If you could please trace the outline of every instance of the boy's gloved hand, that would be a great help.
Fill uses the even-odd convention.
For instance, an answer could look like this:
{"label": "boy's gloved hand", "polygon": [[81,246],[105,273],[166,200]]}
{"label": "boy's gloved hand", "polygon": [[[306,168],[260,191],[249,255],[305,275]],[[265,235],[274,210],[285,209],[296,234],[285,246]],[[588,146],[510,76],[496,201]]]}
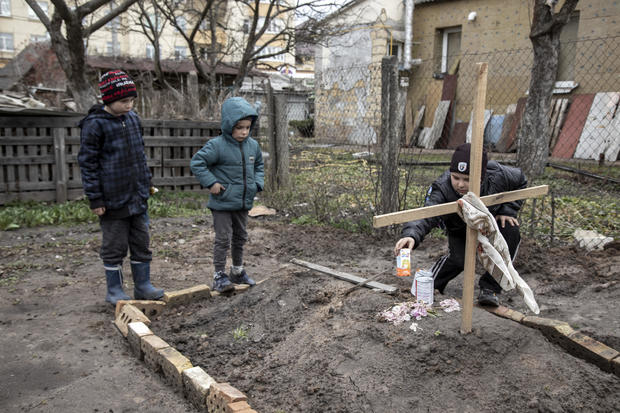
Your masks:
{"label": "boy's gloved hand", "polygon": [[150,195],[154,195],[155,193],[159,192],[158,188],[154,187],[155,186],[151,186],[149,189],[149,191]]}

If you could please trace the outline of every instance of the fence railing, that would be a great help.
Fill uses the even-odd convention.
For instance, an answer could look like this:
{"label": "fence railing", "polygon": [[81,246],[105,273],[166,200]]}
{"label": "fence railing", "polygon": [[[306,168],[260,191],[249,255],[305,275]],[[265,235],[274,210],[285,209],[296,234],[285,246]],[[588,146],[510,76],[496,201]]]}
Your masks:
{"label": "fence railing", "polygon": [[[61,202],[81,197],[83,193],[81,178],[77,157],[80,145],[80,130],[78,126],[79,117],[69,116],[50,117],[52,116],[0,116],[0,205],[15,200],[54,201]],[[199,150],[210,137],[217,136],[220,132],[219,122],[171,121],[155,120],[142,120],[147,162],[153,174],[153,184],[159,188],[186,190],[198,190],[200,186],[190,170],[189,163],[194,153]]]}

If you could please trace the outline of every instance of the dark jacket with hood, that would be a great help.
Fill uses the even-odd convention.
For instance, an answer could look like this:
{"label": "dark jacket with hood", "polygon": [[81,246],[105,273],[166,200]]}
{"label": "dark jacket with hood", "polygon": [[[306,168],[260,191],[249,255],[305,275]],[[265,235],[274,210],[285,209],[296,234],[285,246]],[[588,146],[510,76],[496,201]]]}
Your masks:
{"label": "dark jacket with hood", "polygon": [[[481,185],[481,196],[490,195],[502,192],[522,189],[527,186],[527,179],[520,169],[499,164],[495,161],[488,161],[486,172]],[[439,227],[442,223],[448,233],[453,235],[460,234],[464,237],[466,232],[465,222],[455,213],[436,217],[427,218],[409,222],[403,227],[402,237],[412,237],[415,241],[414,249],[420,245],[426,235],[435,227]],[[429,206],[452,202],[457,200],[462,196],[452,188],[450,172],[446,171],[429,188],[425,201],[424,206]],[[514,201],[487,207],[493,216],[504,215],[516,218],[523,201]]]}
{"label": "dark jacket with hood", "polygon": [[211,194],[207,205],[209,209],[230,211],[241,210],[248,210],[252,208],[254,198],[257,192],[262,190],[264,186],[264,167],[261,150],[258,142],[249,136],[240,143],[232,137],[233,128],[238,121],[248,117],[252,119],[253,127],[257,117],[257,112],[244,98],[234,97],[226,100],[222,106],[221,135],[208,141],[192,158],[190,165],[192,171],[203,187],[209,188],[217,182],[226,189],[217,195]]}
{"label": "dark jacket with hood", "polygon": [[120,116],[115,116],[105,111],[103,105],[94,105],[85,118],[80,121],[81,135],[81,144],[78,156],[84,191],[90,202],[90,208],[106,207],[105,217],[121,218],[146,212],[151,179],[151,174],[147,164],[139,117],[133,111]]}

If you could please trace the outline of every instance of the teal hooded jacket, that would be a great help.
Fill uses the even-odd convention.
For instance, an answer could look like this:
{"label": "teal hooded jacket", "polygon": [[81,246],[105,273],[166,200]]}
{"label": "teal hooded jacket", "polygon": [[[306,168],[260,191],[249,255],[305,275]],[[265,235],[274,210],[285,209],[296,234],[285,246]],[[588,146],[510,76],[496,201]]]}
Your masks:
{"label": "teal hooded jacket", "polygon": [[240,143],[232,137],[233,126],[240,120],[251,117],[253,126],[258,115],[255,109],[244,98],[234,97],[226,100],[222,105],[221,126],[222,134],[208,141],[191,159],[190,168],[203,187],[209,188],[217,182],[224,186],[225,190],[216,195],[211,194],[207,205],[209,209],[230,211],[251,209],[256,193],[263,190],[264,184],[264,166],[261,149],[257,141],[249,136]]}

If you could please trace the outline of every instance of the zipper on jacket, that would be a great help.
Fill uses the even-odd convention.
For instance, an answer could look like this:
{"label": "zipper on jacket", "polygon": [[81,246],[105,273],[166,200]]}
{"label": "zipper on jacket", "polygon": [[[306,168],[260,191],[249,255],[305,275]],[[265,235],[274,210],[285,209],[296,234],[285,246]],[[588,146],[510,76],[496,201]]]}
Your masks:
{"label": "zipper on jacket", "polygon": [[242,158],[243,178],[243,192],[242,203],[242,207],[245,208],[245,201],[247,185],[246,167],[246,163],[244,153],[243,146],[243,142],[239,142],[240,149]]}

